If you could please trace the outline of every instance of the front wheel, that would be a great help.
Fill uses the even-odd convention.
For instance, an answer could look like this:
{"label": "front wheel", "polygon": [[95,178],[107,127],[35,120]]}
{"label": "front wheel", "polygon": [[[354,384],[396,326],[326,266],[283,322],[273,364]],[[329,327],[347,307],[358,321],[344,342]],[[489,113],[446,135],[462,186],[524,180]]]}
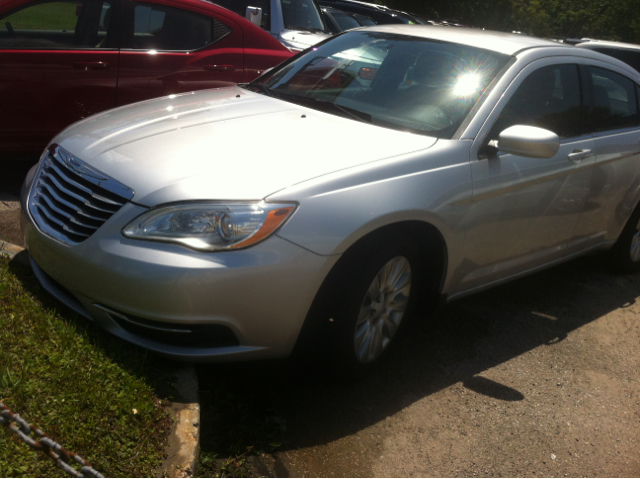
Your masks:
{"label": "front wheel", "polygon": [[343,269],[345,276],[341,282],[341,291],[337,294],[334,315],[336,327],[334,338],[334,355],[347,372],[358,372],[366,370],[381,360],[396,342],[410,320],[421,275],[418,250],[414,242],[408,239],[394,241],[386,240],[359,252],[356,259]]}

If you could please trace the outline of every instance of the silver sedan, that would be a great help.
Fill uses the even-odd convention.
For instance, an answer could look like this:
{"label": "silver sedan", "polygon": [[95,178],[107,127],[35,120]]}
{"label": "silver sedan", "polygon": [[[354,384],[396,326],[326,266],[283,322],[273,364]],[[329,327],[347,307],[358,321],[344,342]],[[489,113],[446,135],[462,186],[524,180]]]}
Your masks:
{"label": "silver sedan", "polygon": [[626,272],[640,266],[640,152],[639,73],[616,59],[590,51],[524,36],[426,26],[380,26],[346,32],[295,56],[248,85],[166,97],[116,109],[81,121],[55,137],[25,181],[22,197],[24,235],[34,270],[44,288],[78,312],[125,340],[180,360],[232,360],[285,357],[296,351],[325,355],[352,372],[372,367],[394,346],[416,312],[593,251],[608,250],[615,267]]}

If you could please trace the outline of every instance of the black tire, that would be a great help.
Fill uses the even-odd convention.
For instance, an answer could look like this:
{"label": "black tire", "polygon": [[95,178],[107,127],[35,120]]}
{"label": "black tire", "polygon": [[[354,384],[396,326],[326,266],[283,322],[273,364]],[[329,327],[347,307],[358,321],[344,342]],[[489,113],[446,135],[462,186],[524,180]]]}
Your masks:
{"label": "black tire", "polygon": [[[410,237],[394,239],[384,236],[361,245],[340,265],[331,285],[330,305],[324,310],[332,312],[330,322],[332,331],[325,346],[329,348],[328,355],[332,366],[340,375],[349,377],[363,373],[373,368],[384,359],[400,340],[412,318],[421,282],[421,265],[418,247]],[[385,277],[386,272],[389,278],[386,288],[380,287],[377,298],[372,298],[371,292],[375,290],[374,281]],[[371,338],[371,344],[378,344],[374,351],[362,344]],[[370,312],[370,316],[361,316],[365,308]],[[357,339],[360,343],[359,348],[355,347]],[[400,312],[399,305],[405,305]]]}
{"label": "black tire", "polygon": [[616,272],[623,273],[630,273],[640,271],[640,203],[636,207],[615,244],[609,252],[609,257],[613,268]]}

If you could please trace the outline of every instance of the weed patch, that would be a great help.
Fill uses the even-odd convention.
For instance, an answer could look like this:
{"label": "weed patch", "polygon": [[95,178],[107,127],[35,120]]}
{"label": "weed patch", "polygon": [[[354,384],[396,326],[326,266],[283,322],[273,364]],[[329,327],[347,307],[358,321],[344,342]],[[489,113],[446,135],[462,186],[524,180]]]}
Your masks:
{"label": "weed patch", "polygon": [[[166,379],[162,360],[112,337],[88,321],[78,316],[51,298],[42,290],[30,269],[0,256],[0,401],[31,423],[38,426],[53,439],[90,462],[95,469],[108,477],[152,476],[160,464],[171,425],[167,408],[170,399],[161,390]],[[59,477],[65,475],[52,461],[14,438],[7,430],[0,429],[0,477]]]}

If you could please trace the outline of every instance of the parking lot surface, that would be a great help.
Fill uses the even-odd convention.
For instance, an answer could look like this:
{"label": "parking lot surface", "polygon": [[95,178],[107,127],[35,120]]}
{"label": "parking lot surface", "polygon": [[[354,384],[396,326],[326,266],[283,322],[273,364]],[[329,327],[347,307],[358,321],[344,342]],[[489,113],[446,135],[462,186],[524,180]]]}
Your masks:
{"label": "parking lot surface", "polygon": [[[447,305],[429,322],[423,321],[377,372],[359,381],[346,384],[299,373],[293,376],[270,364],[211,365],[200,370],[201,374],[237,377],[233,393],[242,400],[270,407],[286,421],[286,440],[279,453],[258,458],[253,471],[256,475],[314,477],[461,476],[640,477],[640,320],[640,275],[618,276],[609,273],[604,258],[587,257]],[[16,165],[0,174],[0,238],[20,244],[17,197],[20,183],[29,165]]]}
{"label": "parking lot surface", "polygon": [[199,376],[236,378],[234,396],[256,408],[271,408],[287,422],[286,441],[280,453],[259,458],[253,471],[256,475],[280,477],[542,477],[638,477],[640,473],[640,386],[638,382],[640,334],[640,275],[621,277],[609,273],[603,258],[587,257],[447,305],[430,323],[423,323],[377,372],[350,385],[316,378],[313,374],[281,374],[276,366],[255,364],[211,366]]}

